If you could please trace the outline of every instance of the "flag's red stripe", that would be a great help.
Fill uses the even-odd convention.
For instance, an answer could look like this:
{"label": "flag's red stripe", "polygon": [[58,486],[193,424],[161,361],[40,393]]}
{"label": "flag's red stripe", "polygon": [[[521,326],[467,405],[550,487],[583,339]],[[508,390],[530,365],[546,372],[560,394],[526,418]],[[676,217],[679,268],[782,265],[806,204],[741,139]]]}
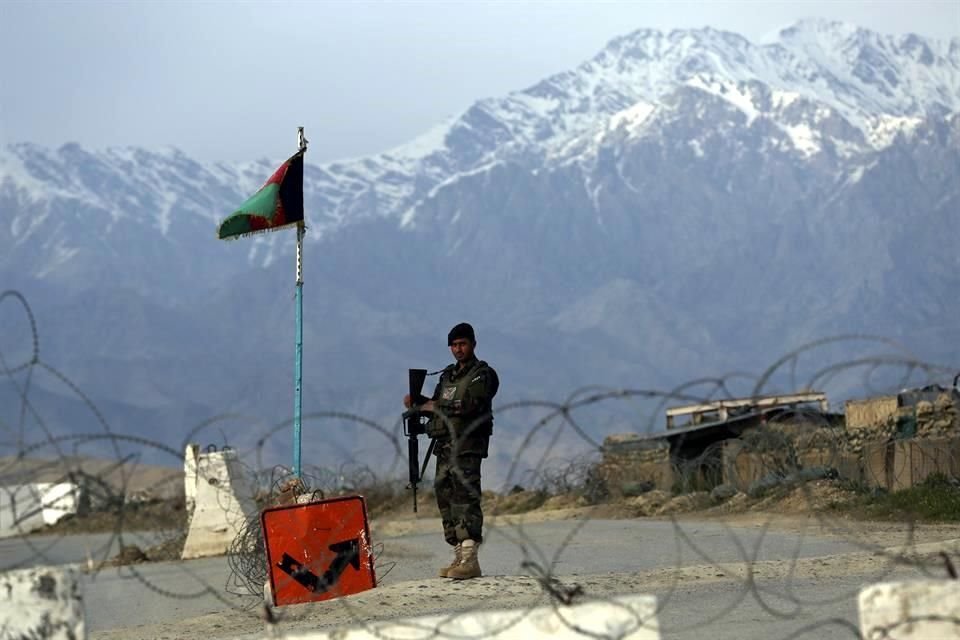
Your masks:
{"label": "flag's red stripe", "polygon": [[265,186],[272,184],[280,184],[285,176],[290,162],[286,162],[275,171],[275,172],[267,181],[264,185]]}

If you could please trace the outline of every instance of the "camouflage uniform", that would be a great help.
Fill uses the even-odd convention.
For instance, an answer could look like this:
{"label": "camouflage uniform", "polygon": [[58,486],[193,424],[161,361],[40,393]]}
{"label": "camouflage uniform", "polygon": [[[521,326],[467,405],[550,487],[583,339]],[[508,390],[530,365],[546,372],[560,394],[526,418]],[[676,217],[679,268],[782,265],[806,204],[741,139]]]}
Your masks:
{"label": "camouflage uniform", "polygon": [[488,454],[488,445],[493,426],[492,401],[500,385],[496,372],[484,362],[473,357],[460,368],[453,364],[444,369],[433,396],[434,414],[427,426],[427,434],[436,440],[434,454],[437,458],[434,489],[442,519],[445,539],[451,546],[466,540],[482,541],[483,516],[481,506],[481,462]]}

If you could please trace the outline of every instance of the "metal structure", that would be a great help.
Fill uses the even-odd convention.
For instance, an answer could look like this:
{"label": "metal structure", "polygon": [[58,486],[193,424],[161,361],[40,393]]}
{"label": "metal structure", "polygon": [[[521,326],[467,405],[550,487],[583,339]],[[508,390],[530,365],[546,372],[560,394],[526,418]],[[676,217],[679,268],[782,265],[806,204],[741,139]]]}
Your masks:
{"label": "metal structure", "polygon": [[[302,405],[302,352],[303,344],[302,291],[303,287],[302,266],[303,240],[305,232],[305,220],[297,223],[296,250],[296,281],[295,304],[295,360],[294,377],[293,472],[296,477],[301,477],[301,427]],[[304,127],[298,127],[298,147],[301,152],[305,152],[307,144],[304,134]]]}

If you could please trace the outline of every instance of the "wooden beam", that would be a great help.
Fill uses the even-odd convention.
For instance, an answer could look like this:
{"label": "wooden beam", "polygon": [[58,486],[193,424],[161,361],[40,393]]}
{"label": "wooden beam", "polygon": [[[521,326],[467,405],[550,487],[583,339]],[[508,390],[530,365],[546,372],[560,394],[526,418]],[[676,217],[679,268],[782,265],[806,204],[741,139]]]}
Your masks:
{"label": "wooden beam", "polygon": [[821,409],[827,406],[826,394],[819,392],[809,392],[811,393],[789,394],[774,396],[760,396],[751,398],[729,399],[712,401],[707,403],[696,404],[670,408],[666,410],[668,421],[672,423],[672,418],[678,416],[704,413],[713,411],[717,411],[724,415],[728,409],[746,407],[767,408],[772,407],[815,402],[820,403]]}

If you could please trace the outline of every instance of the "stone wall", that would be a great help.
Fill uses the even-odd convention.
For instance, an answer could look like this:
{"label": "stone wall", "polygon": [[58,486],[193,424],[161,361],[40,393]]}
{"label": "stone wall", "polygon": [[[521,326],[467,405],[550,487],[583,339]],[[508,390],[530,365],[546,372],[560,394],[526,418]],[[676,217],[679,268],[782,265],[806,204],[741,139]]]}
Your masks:
{"label": "stone wall", "polygon": [[754,482],[772,474],[786,476],[802,469],[833,469],[843,479],[892,490],[907,488],[921,482],[932,473],[941,473],[960,479],[960,395],[946,391],[933,402],[921,401],[914,406],[898,407],[896,395],[847,402],[847,428],[832,427],[812,419],[798,424],[771,424],[746,431],[738,438],[725,441],[716,462],[703,458],[686,465],[671,459],[668,441],[644,439],[639,434],[616,434],[605,439],[599,471],[613,497],[621,496],[626,485],[652,482],[656,488],[669,491],[694,470],[709,466],[711,470],[721,472],[716,479],[705,478],[708,484],[720,481],[744,490]]}
{"label": "stone wall", "polygon": [[887,417],[884,422],[872,426],[851,431],[846,431],[841,441],[841,446],[847,451],[857,454],[862,454],[867,446],[873,444],[887,442],[891,440],[895,437],[897,428],[897,421],[898,415]]}
{"label": "stone wall", "polygon": [[934,402],[921,402],[916,405],[915,412],[917,423],[917,437],[936,438],[948,437],[960,433],[960,409],[956,401],[957,396],[949,393],[941,393]]}
{"label": "stone wall", "polygon": [[[887,396],[859,401],[851,401],[847,402],[846,426],[852,442],[859,443],[889,439],[893,437],[947,437],[954,433],[960,432],[960,395],[949,391],[938,395],[934,402],[921,401],[912,406],[896,407],[896,396]],[[915,430],[910,433],[902,433],[905,426],[910,426],[911,421],[915,422]]]}

